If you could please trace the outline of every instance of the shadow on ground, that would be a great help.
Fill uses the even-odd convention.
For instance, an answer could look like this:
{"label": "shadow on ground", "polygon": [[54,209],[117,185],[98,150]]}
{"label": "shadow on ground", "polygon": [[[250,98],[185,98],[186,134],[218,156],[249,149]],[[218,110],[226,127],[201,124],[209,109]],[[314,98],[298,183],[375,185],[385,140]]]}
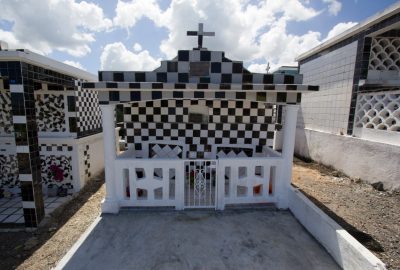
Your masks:
{"label": "shadow on ground", "polygon": [[94,228],[66,264],[64,269],[194,269],[325,269],[339,269],[331,257],[319,244],[297,221],[289,211],[261,210],[248,210],[226,210],[222,212],[208,211],[184,211],[180,212],[168,211],[163,212],[126,210],[117,215],[103,215]]}
{"label": "shadow on ground", "polygon": [[[71,200],[57,209],[47,218],[42,222],[37,230],[31,232],[23,231],[18,231],[0,232],[0,269],[15,269],[43,245],[85,204],[91,196],[97,192],[104,182],[104,177],[100,175],[89,181],[82,190],[78,193],[76,197]],[[27,241],[33,242],[27,245]],[[35,237],[35,241],[30,240]]]}

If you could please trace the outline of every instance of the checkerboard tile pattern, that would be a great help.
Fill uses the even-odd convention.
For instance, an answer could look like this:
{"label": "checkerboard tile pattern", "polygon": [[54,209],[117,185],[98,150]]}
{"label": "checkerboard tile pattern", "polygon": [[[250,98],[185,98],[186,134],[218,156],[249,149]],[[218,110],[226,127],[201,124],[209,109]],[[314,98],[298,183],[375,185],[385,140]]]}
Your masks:
{"label": "checkerboard tile pattern", "polygon": [[220,144],[244,144],[257,146],[255,151],[262,152],[262,146],[266,146],[273,147],[275,124],[256,124],[216,123],[201,124],[183,123],[148,123],[136,122],[134,123],[126,123],[127,141],[129,149],[131,147],[138,151],[142,150],[142,142],[149,141],[163,140],[168,141],[179,141],[189,146],[187,158],[203,158],[212,151],[212,146]]}
{"label": "checkerboard tile pattern", "polygon": [[266,74],[252,73],[245,69],[241,61],[233,61],[225,57],[224,52],[201,50],[181,50],[174,59],[167,61],[162,61],[160,67],[150,72],[125,72],[103,71],[99,72],[99,82],[83,83],[82,87],[86,89],[94,89],[99,90],[99,98],[100,104],[111,104],[138,101],[166,99],[220,99],[249,100],[277,104],[296,104],[301,102],[301,92],[318,91],[318,86],[302,85],[302,75]]}
{"label": "checkerboard tile pattern", "polygon": [[[209,83],[262,84],[302,84],[302,75],[267,74],[255,73],[249,72],[243,65],[243,61],[233,61],[225,57],[224,52],[219,51],[197,50],[180,50],[174,59],[167,61],[162,61],[160,67],[151,72],[125,72],[103,71],[99,72],[99,81],[129,82],[162,82],[185,83]],[[193,71],[197,66],[197,71],[199,66],[201,66],[200,76],[194,76]]]}
{"label": "checkerboard tile pattern", "polygon": [[[208,91],[195,90],[193,91],[168,91],[148,90],[126,91],[119,91],[99,92],[99,102],[104,105],[109,104],[127,103],[141,101],[168,99],[215,99],[238,100],[245,100],[263,102],[271,104],[297,104],[301,102],[301,92],[293,91],[284,92],[287,86],[282,84],[282,90],[273,92],[263,91],[245,91],[241,90],[235,91],[236,90]],[[305,86],[300,86],[304,88]]]}
{"label": "checkerboard tile pattern", "polygon": [[73,146],[65,144],[40,144],[39,147],[39,151],[42,152],[51,152],[55,151],[62,152],[69,152],[73,151]]}
{"label": "checkerboard tile pattern", "polygon": [[[180,100],[172,99],[170,100],[160,100],[140,102],[128,104],[124,104],[124,127],[126,131],[128,148],[133,148],[137,151],[143,150],[142,142],[150,141],[178,141],[187,145],[188,151],[185,156],[192,158],[200,158],[207,157],[211,153],[213,145],[240,144],[252,145],[256,147],[257,152],[261,152],[263,146],[267,146],[272,147],[273,143],[276,117],[275,111],[272,105],[258,102],[231,100],[220,100],[188,99]],[[197,105],[208,107],[208,123],[189,123],[189,111],[191,107]]]}
{"label": "checkerboard tile pattern", "polygon": [[101,111],[99,105],[97,92],[84,89],[79,86],[76,92],[76,103],[77,117],[78,119],[77,124],[78,132],[78,136],[86,135],[87,134],[92,133],[101,129]]}
{"label": "checkerboard tile pattern", "polygon": [[275,117],[272,105],[258,102],[252,102],[247,100],[243,101],[227,100],[193,100],[186,99],[184,100],[159,100],[126,104],[124,106],[124,122],[168,122],[170,123],[189,122],[188,116],[189,108],[195,105],[205,106],[209,108],[209,123],[270,123],[275,122]]}

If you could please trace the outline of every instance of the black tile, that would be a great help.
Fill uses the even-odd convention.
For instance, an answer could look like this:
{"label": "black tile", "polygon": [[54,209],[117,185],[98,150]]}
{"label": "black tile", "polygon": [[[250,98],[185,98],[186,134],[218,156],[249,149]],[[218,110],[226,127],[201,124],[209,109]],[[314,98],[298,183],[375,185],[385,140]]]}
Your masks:
{"label": "black tile", "polygon": [[26,227],[37,227],[38,224],[36,216],[36,209],[34,208],[24,208],[23,210],[24,214],[25,224]]}
{"label": "black tile", "polygon": [[189,74],[187,73],[178,73],[178,82],[183,83],[188,83],[189,79]]}
{"label": "black tile", "polygon": [[175,85],[175,89],[186,89],[186,84],[182,83],[176,83]]}
{"label": "black tile", "polygon": [[17,153],[18,167],[20,175],[21,174],[29,174],[31,173],[30,156],[28,153]]}
{"label": "black tile", "polygon": [[181,91],[173,91],[173,98],[183,98],[183,92]]}
{"label": "black tile", "polygon": [[179,50],[178,53],[178,61],[189,61],[189,51],[185,50]]}
{"label": "black tile", "polygon": [[208,89],[208,84],[204,83],[199,83],[198,85],[197,83],[197,88],[200,89]]}
{"label": "black tile", "polygon": [[119,82],[123,82],[124,80],[124,73],[120,72],[114,72],[113,75],[113,81]]}
{"label": "black tile", "polygon": [[232,75],[230,74],[221,74],[221,82],[222,84],[227,83],[232,83]]}
{"label": "black tile", "polygon": [[243,73],[243,64],[241,63],[232,63],[232,73]]}
{"label": "black tile", "polygon": [[200,51],[200,61],[211,61],[211,52],[209,51]]}
{"label": "black tile", "polygon": [[140,101],[141,99],[141,95],[140,91],[131,91],[130,93],[130,97],[131,101]]}
{"label": "black tile", "polygon": [[11,98],[12,114],[15,115],[25,115],[25,101],[24,94],[22,93],[11,93]]}
{"label": "black tile", "polygon": [[257,101],[267,101],[267,93],[263,92],[257,92]]}
{"label": "black tile", "polygon": [[34,198],[32,182],[21,181],[20,184],[21,192],[21,196],[23,201],[34,201]]}
{"label": "black tile", "polygon": [[284,84],[294,84],[294,76],[292,75],[284,75]]}
{"label": "black tile", "polygon": [[284,104],[287,100],[287,93],[277,93],[277,102],[284,102]]}
{"label": "black tile", "polygon": [[28,145],[27,128],[26,124],[14,124],[14,130],[16,145]]}
{"label": "black tile", "polygon": [[273,81],[273,74],[265,74],[263,78],[263,83],[266,84],[271,84],[275,83]]}
{"label": "black tile", "polygon": [[211,73],[221,73],[221,63],[219,62],[212,62],[211,65]]}
{"label": "black tile", "polygon": [[236,99],[246,99],[246,93],[242,92],[236,92]]}
{"label": "black tile", "polygon": [[146,73],[142,72],[136,72],[135,75],[135,81],[138,82],[145,82],[146,80]]}
{"label": "black tile", "polygon": [[141,87],[140,83],[129,83],[129,88],[132,89],[140,89]]}
{"label": "black tile", "polygon": [[68,111],[71,112],[75,112],[76,110],[76,103],[75,96],[67,96]]}
{"label": "black tile", "polygon": [[69,117],[69,131],[72,133],[78,132],[77,125],[77,118],[75,117]]}
{"label": "black tile", "polygon": [[215,98],[217,98],[221,99],[225,98],[225,92],[219,91],[217,92],[215,92]]}
{"label": "black tile", "polygon": [[109,100],[112,101],[118,101],[120,100],[120,96],[119,91],[109,91]]}
{"label": "black tile", "polygon": [[159,72],[156,74],[157,78],[157,82],[167,82],[167,73],[165,72]]}
{"label": "black tile", "polygon": [[[196,91],[194,93],[194,98],[204,98],[204,92]],[[198,88],[201,89],[207,89],[205,88]]]}
{"label": "black tile", "polygon": [[210,78],[208,77],[200,77],[200,83],[202,84],[206,84],[210,83]]}
{"label": "black tile", "polygon": [[152,99],[161,99],[162,97],[162,92],[160,91],[152,91]]}
{"label": "black tile", "polygon": [[245,83],[252,83],[253,81],[253,75],[251,74],[243,74],[242,82]]}

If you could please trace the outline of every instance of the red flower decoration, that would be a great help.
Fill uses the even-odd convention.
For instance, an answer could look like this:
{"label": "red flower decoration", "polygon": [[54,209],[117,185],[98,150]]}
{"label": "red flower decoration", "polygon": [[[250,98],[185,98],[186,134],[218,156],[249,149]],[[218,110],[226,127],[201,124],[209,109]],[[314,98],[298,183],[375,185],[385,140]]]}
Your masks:
{"label": "red flower decoration", "polygon": [[61,182],[65,179],[64,178],[63,170],[56,165],[54,165],[54,164],[50,166],[50,170],[55,181],[57,182]]}

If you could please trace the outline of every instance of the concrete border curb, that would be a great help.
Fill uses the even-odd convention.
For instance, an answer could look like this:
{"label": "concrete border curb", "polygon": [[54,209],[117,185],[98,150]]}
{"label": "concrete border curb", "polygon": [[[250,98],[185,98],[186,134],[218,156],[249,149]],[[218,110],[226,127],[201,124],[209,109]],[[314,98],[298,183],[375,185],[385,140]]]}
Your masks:
{"label": "concrete border curb", "polygon": [[62,270],[67,264],[79,248],[87,238],[100,221],[102,216],[98,216],[93,222],[87,229],[79,238],[73,245],[60,261],[58,263],[55,268],[52,269],[56,270]]}
{"label": "concrete border curb", "polygon": [[298,190],[292,187],[291,186],[289,193],[289,209],[297,219],[320,243],[330,254],[342,269],[367,270],[372,269],[386,270],[385,264],[353,237],[331,218],[315,205],[304,195]]}

